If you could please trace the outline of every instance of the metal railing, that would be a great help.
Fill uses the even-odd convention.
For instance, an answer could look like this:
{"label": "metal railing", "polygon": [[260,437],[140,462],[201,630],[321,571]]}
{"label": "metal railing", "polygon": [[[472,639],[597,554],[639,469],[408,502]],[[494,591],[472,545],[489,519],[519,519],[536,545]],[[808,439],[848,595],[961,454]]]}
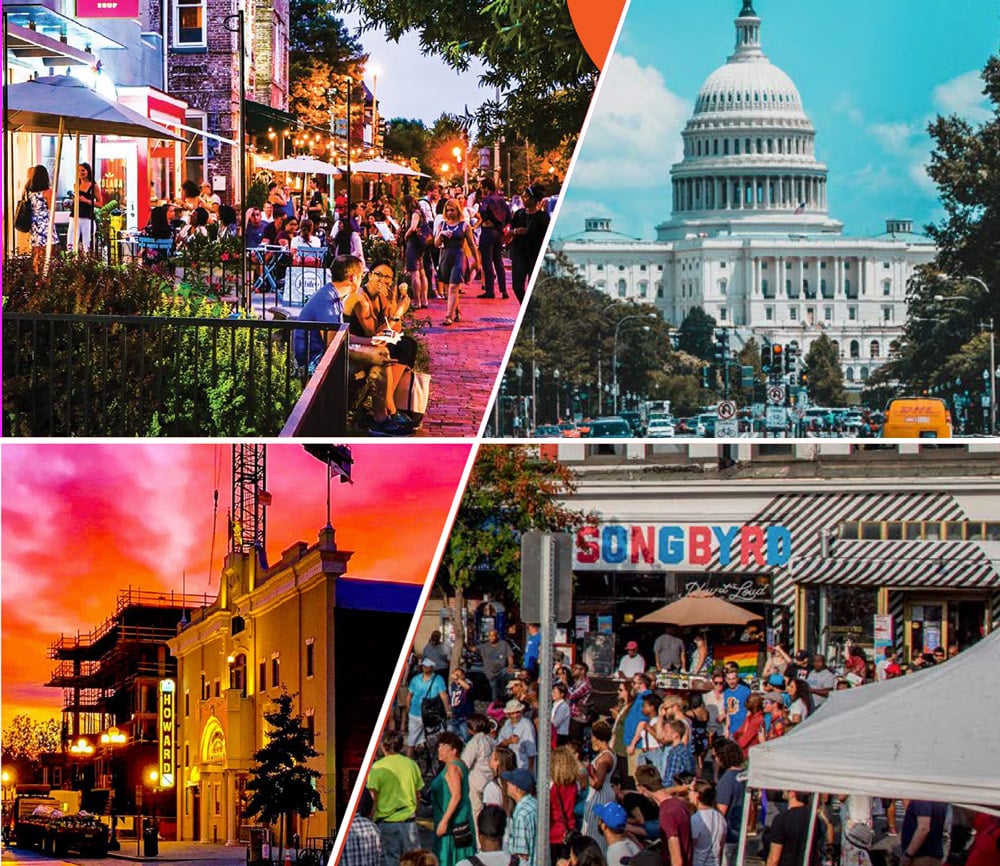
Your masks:
{"label": "metal railing", "polygon": [[344,328],[332,339],[280,434],[285,437],[337,436],[345,434],[349,399],[349,376],[348,331]]}
{"label": "metal railing", "polygon": [[[222,319],[10,313],[3,316],[3,435],[14,436],[272,436],[281,431],[303,390],[302,376],[294,357],[294,331],[318,332],[323,341],[342,346],[346,365],[346,340],[333,340],[335,330],[346,335],[347,325],[235,318]],[[343,418],[328,418],[332,436],[346,428],[346,405]]]}

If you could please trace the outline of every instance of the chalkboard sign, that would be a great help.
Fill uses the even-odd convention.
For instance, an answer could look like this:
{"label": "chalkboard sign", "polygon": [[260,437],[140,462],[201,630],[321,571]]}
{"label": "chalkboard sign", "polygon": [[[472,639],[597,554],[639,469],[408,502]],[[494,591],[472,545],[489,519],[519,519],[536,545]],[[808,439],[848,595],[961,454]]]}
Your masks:
{"label": "chalkboard sign", "polygon": [[584,637],[583,661],[588,665],[591,676],[598,676],[611,677],[615,672],[615,658],[614,635],[595,632],[588,632]]}

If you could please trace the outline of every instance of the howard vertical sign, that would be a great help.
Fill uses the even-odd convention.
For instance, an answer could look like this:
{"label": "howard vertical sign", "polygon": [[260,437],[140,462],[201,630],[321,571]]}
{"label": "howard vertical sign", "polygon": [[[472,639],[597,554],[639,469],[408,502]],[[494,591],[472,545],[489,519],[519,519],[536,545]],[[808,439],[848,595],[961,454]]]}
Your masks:
{"label": "howard vertical sign", "polygon": [[175,783],[175,682],[169,678],[159,681],[159,786],[164,788],[173,787]]}

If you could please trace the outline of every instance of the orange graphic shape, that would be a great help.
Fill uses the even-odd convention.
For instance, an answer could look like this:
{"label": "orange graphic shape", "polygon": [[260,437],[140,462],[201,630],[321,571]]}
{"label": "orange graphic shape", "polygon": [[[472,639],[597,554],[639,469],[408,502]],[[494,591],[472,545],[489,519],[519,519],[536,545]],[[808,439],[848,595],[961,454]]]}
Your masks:
{"label": "orange graphic shape", "polygon": [[608,55],[626,0],[568,0],[568,6],[572,21],[584,48],[597,67],[602,69]]}

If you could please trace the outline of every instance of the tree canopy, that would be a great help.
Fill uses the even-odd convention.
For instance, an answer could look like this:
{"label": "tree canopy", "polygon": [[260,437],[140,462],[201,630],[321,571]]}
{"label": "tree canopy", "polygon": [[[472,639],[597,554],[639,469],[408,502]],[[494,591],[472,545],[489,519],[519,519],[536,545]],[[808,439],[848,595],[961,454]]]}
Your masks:
{"label": "tree canopy", "polygon": [[1000,319],[1000,54],[989,58],[982,72],[983,93],[992,105],[992,115],[977,125],[956,115],[936,117],[927,127],[934,144],[927,173],[936,184],[946,217],[925,229],[939,247],[933,264],[917,269],[907,288],[908,315],[902,340],[892,353],[890,362],[877,370],[868,387],[874,393],[893,385],[897,391],[916,393],[933,390],[946,395],[982,392],[989,358],[987,332]]}
{"label": "tree canopy", "polygon": [[450,66],[458,71],[467,71],[473,58],[483,62],[482,85],[498,90],[500,97],[484,105],[479,114],[480,134],[492,137],[503,132],[532,141],[545,150],[576,138],[591,100],[598,72],[579,41],[565,0],[471,0],[456,4],[424,3],[417,0],[334,0],[338,9],[360,12],[364,30],[382,29],[393,42],[411,30],[418,33],[423,54],[439,56]]}
{"label": "tree canopy", "polygon": [[678,329],[678,348],[707,362],[711,362],[714,357],[716,320],[700,306],[695,306],[688,311]]}
{"label": "tree canopy", "polygon": [[810,398],[813,404],[821,406],[843,406],[846,401],[839,349],[824,332],[812,344],[804,359],[802,374]]}

